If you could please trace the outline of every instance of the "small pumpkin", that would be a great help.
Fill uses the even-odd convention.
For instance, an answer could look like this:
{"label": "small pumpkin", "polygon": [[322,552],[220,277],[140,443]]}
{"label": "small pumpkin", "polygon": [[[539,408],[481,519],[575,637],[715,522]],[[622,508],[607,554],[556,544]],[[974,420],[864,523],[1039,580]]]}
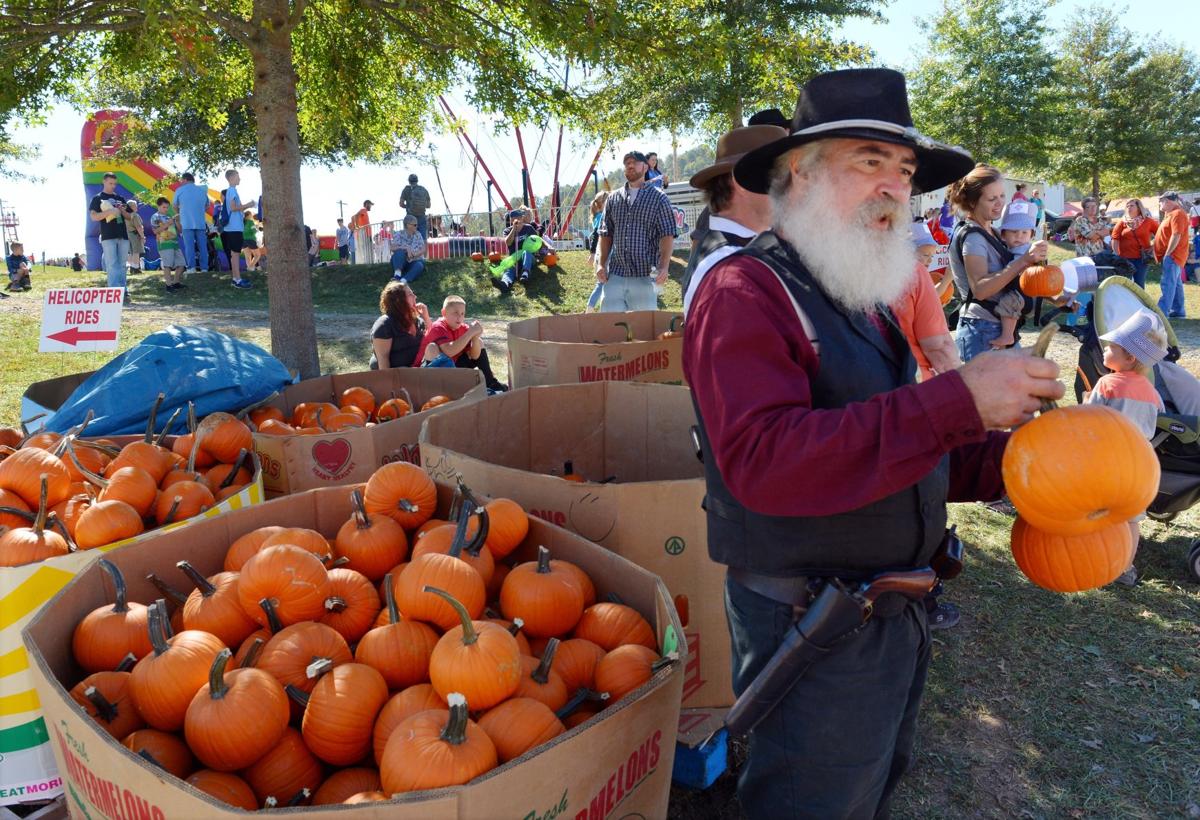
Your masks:
{"label": "small pumpkin", "polygon": [[[16,493],[6,489],[0,489],[0,531],[4,528],[14,528],[27,526],[29,522],[28,517],[21,513],[31,513],[31,507]],[[53,506],[56,512],[59,507],[72,501],[73,496]]]}
{"label": "small pumpkin", "polygon": [[70,546],[62,534],[46,528],[48,511],[47,478],[44,473],[40,478],[41,490],[37,513],[31,527],[22,527],[0,531],[0,567],[14,567],[68,554]]}
{"label": "small pumpkin", "polygon": [[38,505],[42,494],[41,486],[43,474],[45,476],[47,507],[55,506],[70,496],[72,480],[70,474],[60,458],[44,450],[24,447],[0,461],[0,489],[8,490],[18,496],[31,509]]}
{"label": "small pumpkin", "polygon": [[681,328],[683,323],[683,317],[679,316],[673,316],[670,321],[669,326],[667,330],[659,334],[658,339],[663,340],[678,338],[683,337],[683,330],[677,328]]}
{"label": "small pumpkin", "polygon": [[438,596],[427,592],[426,587],[434,586],[447,592],[473,619],[482,614],[486,601],[486,588],[482,578],[477,571],[457,557],[438,553],[423,555],[408,564],[400,574],[395,587],[396,600],[400,611],[405,617],[433,624],[444,630],[453,628],[460,620],[455,608]]}
{"label": "small pumpkin", "polygon": [[558,253],[548,253],[543,261],[546,263],[546,267],[551,268],[558,264]]}
{"label": "small pumpkin", "polygon": [[529,517],[523,508],[516,502],[506,498],[496,498],[484,505],[490,522],[485,544],[495,559],[502,560],[514,551],[526,538],[529,528]]}
{"label": "small pumpkin", "polygon": [[[1008,496],[1027,523],[1051,535],[1086,535],[1129,520],[1146,509],[1157,493],[1161,469],[1152,446],[1131,421],[1112,408],[1094,404],[1065,407],[1044,413],[1013,432],[1002,458],[1002,474]],[[1072,458],[1063,459],[1063,452],[1073,453]]]}
{"label": "small pumpkin", "polygon": [[175,465],[172,451],[155,443],[155,429],[157,414],[165,397],[164,393],[159,393],[149,413],[147,425],[143,440],[132,442],[124,446],[108,466],[105,476],[125,467],[135,467],[146,472],[153,477],[156,486]]}
{"label": "small pumpkin", "polygon": [[165,603],[157,602],[150,607],[148,631],[154,650],[137,662],[131,673],[130,689],[136,708],[150,726],[165,731],[175,731],[183,727],[187,709],[195,695],[206,682],[214,659],[225,647],[218,638],[208,633],[194,630],[185,630],[168,639],[164,630],[166,624]]}
{"label": "small pumpkin", "polygon": [[343,390],[339,400],[339,407],[344,408],[351,406],[361,409],[368,417],[374,414],[376,407],[376,399],[373,393],[365,387],[353,386]]}
{"label": "small pumpkin", "polygon": [[289,726],[272,749],[240,774],[254,791],[256,797],[260,804],[265,804],[268,799],[273,798],[278,802],[285,802],[305,790],[314,791],[322,781],[323,768],[321,763],[306,746],[299,731]]}
{"label": "small pumpkin", "polygon": [[393,731],[387,743],[380,767],[381,778],[385,793],[396,793],[461,785],[489,771],[498,764],[497,750],[488,735],[476,724],[468,719],[468,700],[458,693],[453,693],[447,698],[449,711],[432,710],[419,713],[407,719]]}
{"label": "small pumpkin", "polygon": [[578,638],[573,638],[561,642],[553,659],[552,669],[560,675],[569,692],[573,694],[582,688],[595,689],[595,672],[597,664],[606,654],[604,649],[589,640]]}
{"label": "small pumpkin", "polygon": [[1135,547],[1132,531],[1128,523],[1114,523],[1096,532],[1072,536],[1050,535],[1039,530],[1018,516],[1013,525],[1011,536],[1011,548],[1015,562],[1028,579],[1040,587],[1057,592],[1076,592],[1098,588],[1109,584],[1129,566],[1133,558]]}
{"label": "small pumpkin", "polygon": [[518,696],[497,705],[481,716],[478,722],[481,729],[489,736],[496,748],[499,761],[505,763],[565,732],[565,726],[548,706],[539,700]]}
{"label": "small pumpkin", "polygon": [[439,636],[430,626],[419,621],[401,618],[396,605],[390,575],[385,578],[384,586],[388,624],[369,630],[362,638],[355,649],[355,660],[379,671],[390,689],[397,690],[428,681],[429,661]]}
{"label": "small pumpkin", "polygon": [[302,723],[302,733],[305,743],[318,758],[337,766],[349,766],[363,759],[371,750],[372,735],[376,717],[388,698],[388,690],[383,678],[373,667],[358,663],[347,663],[327,670],[318,680],[307,700]]}
{"label": "small pumpkin", "polygon": [[184,729],[188,744],[195,756],[208,767],[218,771],[234,771],[252,765],[276,744],[287,727],[290,715],[287,697],[279,683],[269,673],[253,668],[239,668],[226,672],[226,665],[232,657],[231,651],[226,647],[216,655],[210,668],[208,683],[197,691],[186,711]]}
{"label": "small pumpkin", "polygon": [[653,630],[645,619],[636,611],[626,605],[606,602],[600,602],[586,609],[575,628],[573,637],[589,640],[610,652],[624,644],[638,644],[652,650],[657,650],[657,643]]}
{"label": "small pumpkin", "polygon": [[411,397],[402,387],[401,391],[406,398],[398,398],[394,393],[377,408],[376,419],[380,423],[397,419],[405,416],[412,412],[413,404]]}
{"label": "small pumpkin", "polygon": [[328,571],[330,594],[325,603],[325,612],[320,619],[321,623],[331,627],[344,637],[348,643],[356,643],[371,629],[381,608],[379,596],[371,582],[359,572],[343,567],[337,567]]}
{"label": "small pumpkin", "polygon": [[196,452],[194,466],[201,469],[213,466],[215,462],[212,456],[197,447],[195,435],[197,424],[194,402],[188,401],[187,424],[188,433],[176,437],[171,448],[173,453],[184,458],[190,458],[192,452]]}
{"label": "small pumpkin", "polygon": [[1020,290],[1026,295],[1032,297],[1056,297],[1061,294],[1064,286],[1064,278],[1062,269],[1054,265],[1032,265],[1024,269],[1020,275],[1019,282]]}
{"label": "small pumpkin", "polygon": [[231,464],[236,461],[241,450],[253,451],[253,437],[249,427],[241,420],[227,413],[220,412],[210,414],[198,426],[195,434],[201,449],[208,453],[219,463]]}
{"label": "small pumpkin", "polygon": [[317,682],[316,670],[311,668],[317,661],[328,660],[333,667],[352,661],[352,655],[344,638],[332,628],[320,623],[304,622],[281,629],[268,640],[259,657],[256,667],[272,674],[285,687],[292,686],[305,693],[310,692]]}
{"label": "small pumpkin", "polygon": [[333,545],[333,555],[348,559],[347,567],[361,573],[372,581],[377,581],[397,565],[405,561],[408,554],[408,540],[403,527],[387,515],[370,515],[365,511],[362,492],[356,488],[351,494],[353,513],[350,519],[339,529]]}
{"label": "small pumpkin", "polygon": [[196,587],[189,595],[182,608],[182,620],[185,629],[209,632],[217,637],[228,647],[238,646],[258,628],[257,622],[246,614],[241,606],[238,594],[239,573],[222,572],[206,578],[186,561],[180,561],[175,565],[186,574]]}
{"label": "small pumpkin", "polygon": [[279,526],[266,526],[254,530],[239,537],[231,544],[225,556],[223,570],[237,572],[248,559],[260,550],[267,539],[285,529]]}
{"label": "small pumpkin", "polygon": [[435,690],[449,701],[449,693],[459,692],[479,709],[484,710],[510,697],[520,686],[522,666],[516,639],[503,628],[485,621],[473,621],[464,606],[444,590],[426,586],[425,591],[444,599],[453,609],[460,620],[460,625],[448,630],[439,640],[430,658],[430,680]]}
{"label": "small pumpkin", "polygon": [[568,690],[561,676],[551,668],[559,643],[558,638],[550,638],[540,659],[527,656],[521,657],[522,673],[514,697],[527,697],[543,702],[552,710],[557,710],[566,704],[569,698]]}
{"label": "small pumpkin", "polygon": [[272,420],[282,422],[286,421],[285,416],[282,410],[276,407],[264,405],[253,409],[248,413],[248,417],[255,427],[260,427],[264,422]]}
{"label": "small pumpkin", "polygon": [[503,258],[503,254],[493,251],[488,254],[487,258],[490,264],[495,265],[499,263]]}
{"label": "small pumpkin", "polygon": [[186,781],[195,788],[226,804],[249,811],[256,811],[259,807],[253,791],[245,780],[232,773],[215,771],[210,769],[202,769],[191,774]]}
{"label": "small pumpkin", "polygon": [[448,396],[439,394],[432,397],[421,406],[420,411],[423,412],[448,403],[450,403],[454,400]]}
{"label": "small pumpkin", "polygon": [[123,745],[135,754],[142,757],[180,779],[186,778],[195,768],[195,760],[187,745],[175,734],[151,728],[137,730],[129,734],[121,741]]}
{"label": "small pumpkin", "polygon": [[517,565],[506,578],[500,594],[501,612],[508,618],[522,618],[526,633],[535,637],[551,637],[567,634],[578,623],[584,611],[583,591],[576,576],[561,566],[563,562],[551,561],[549,551],[543,546],[538,546],[538,560]]}
{"label": "small pumpkin", "polygon": [[156,522],[160,525],[181,521],[195,516],[216,503],[212,491],[204,484],[195,481],[183,480],[175,483],[159,494],[154,506]]}
{"label": "small pumpkin", "polygon": [[437,503],[436,488],[431,478],[420,467],[403,461],[384,465],[374,472],[366,484],[364,495],[364,506],[366,513],[388,515],[406,530],[414,529],[433,516]]}
{"label": "small pumpkin", "polygon": [[119,740],[132,732],[145,727],[145,722],[137,711],[129,692],[130,675],[128,671],[102,671],[92,673],[70,690],[70,696],[108,733]]}
{"label": "small pumpkin", "polygon": [[268,618],[261,601],[270,601],[281,624],[286,626],[301,622],[319,619],[325,610],[325,602],[329,596],[329,579],[325,566],[314,554],[298,547],[289,545],[267,546],[243,564],[238,583],[239,600],[244,611],[262,626],[268,625]]}
{"label": "small pumpkin", "polygon": [[111,578],[114,588],[114,605],[98,607],[84,617],[76,627],[72,639],[73,656],[81,668],[92,673],[116,669],[130,653],[139,660],[153,651],[149,630],[149,615],[147,607],[142,604],[128,601],[126,581],[118,567],[106,559],[99,559],[98,566]]}
{"label": "small pumpkin", "polygon": [[483,252],[473,252],[470,256],[471,260],[475,262],[482,262],[484,258]]}
{"label": "small pumpkin", "polygon": [[323,782],[313,795],[312,805],[342,804],[355,795],[366,792],[378,792],[382,786],[378,769],[363,767],[353,767],[336,772]]}
{"label": "small pumpkin", "polygon": [[607,653],[597,664],[595,672],[595,681],[597,689],[608,693],[613,701],[618,700],[650,680],[659,658],[655,651],[637,644],[624,644]]}
{"label": "small pumpkin", "polygon": [[431,709],[446,710],[448,706],[444,699],[437,693],[429,683],[422,683],[407,688],[395,694],[387,701],[377,717],[373,734],[373,748],[374,758],[377,764],[382,760],[382,756],[391,733],[398,725],[412,715]]}

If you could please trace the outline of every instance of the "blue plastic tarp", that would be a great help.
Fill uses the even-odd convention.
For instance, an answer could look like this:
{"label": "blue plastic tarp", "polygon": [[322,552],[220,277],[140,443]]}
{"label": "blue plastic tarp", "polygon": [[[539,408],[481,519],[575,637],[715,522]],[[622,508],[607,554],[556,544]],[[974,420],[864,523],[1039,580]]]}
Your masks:
{"label": "blue plastic tarp", "polygon": [[[258,346],[208,329],[173,325],[151,334],[99,370],[73,392],[46,424],[47,429],[62,433],[82,422],[89,409],[95,414],[87,429],[88,436],[142,433],[145,429],[149,413],[159,392],[166,396],[158,415],[159,430],[177,406],[186,410],[188,401],[194,401],[198,418],[218,411],[235,412],[276,392],[294,381],[282,363]],[[183,431],[178,422],[175,431]]]}

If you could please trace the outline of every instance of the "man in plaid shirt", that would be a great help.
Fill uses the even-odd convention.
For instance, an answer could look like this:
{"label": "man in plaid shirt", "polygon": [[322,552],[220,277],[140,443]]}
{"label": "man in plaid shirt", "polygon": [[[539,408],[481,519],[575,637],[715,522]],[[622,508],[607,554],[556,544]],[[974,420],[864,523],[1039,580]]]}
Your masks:
{"label": "man in plaid shirt", "polygon": [[654,310],[657,306],[657,295],[654,286],[665,284],[676,231],[674,212],[666,195],[661,189],[645,186],[646,156],[634,150],[623,157],[626,186],[611,195],[605,205],[604,218],[599,230],[600,246],[596,277],[604,285],[601,311]]}

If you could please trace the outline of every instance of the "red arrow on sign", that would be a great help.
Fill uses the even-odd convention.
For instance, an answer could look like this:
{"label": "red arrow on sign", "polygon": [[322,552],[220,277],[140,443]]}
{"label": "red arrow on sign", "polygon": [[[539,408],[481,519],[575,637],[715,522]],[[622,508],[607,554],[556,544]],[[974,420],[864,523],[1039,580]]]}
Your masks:
{"label": "red arrow on sign", "polygon": [[82,331],[77,327],[71,327],[57,333],[48,335],[48,339],[72,346],[76,346],[79,342],[94,341],[115,341],[117,337],[117,331]]}

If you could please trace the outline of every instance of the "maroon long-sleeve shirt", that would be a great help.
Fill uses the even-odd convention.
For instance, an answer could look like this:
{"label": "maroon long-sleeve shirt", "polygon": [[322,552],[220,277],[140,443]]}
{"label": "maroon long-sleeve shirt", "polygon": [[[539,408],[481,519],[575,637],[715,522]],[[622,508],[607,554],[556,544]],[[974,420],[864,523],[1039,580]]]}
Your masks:
{"label": "maroon long-sleeve shirt", "polygon": [[761,262],[737,254],[720,263],[706,276],[692,304],[685,336],[683,368],[698,403],[718,468],[729,490],[746,508],[761,514],[784,516],[828,515],[854,510],[912,485],[929,473],[947,452],[951,457],[949,501],[996,500],[1003,493],[1000,464],[1008,433],[986,433],[966,385],[956,371],[919,384],[909,385],[839,409],[813,409],[810,383],[821,364],[783,285]]}

